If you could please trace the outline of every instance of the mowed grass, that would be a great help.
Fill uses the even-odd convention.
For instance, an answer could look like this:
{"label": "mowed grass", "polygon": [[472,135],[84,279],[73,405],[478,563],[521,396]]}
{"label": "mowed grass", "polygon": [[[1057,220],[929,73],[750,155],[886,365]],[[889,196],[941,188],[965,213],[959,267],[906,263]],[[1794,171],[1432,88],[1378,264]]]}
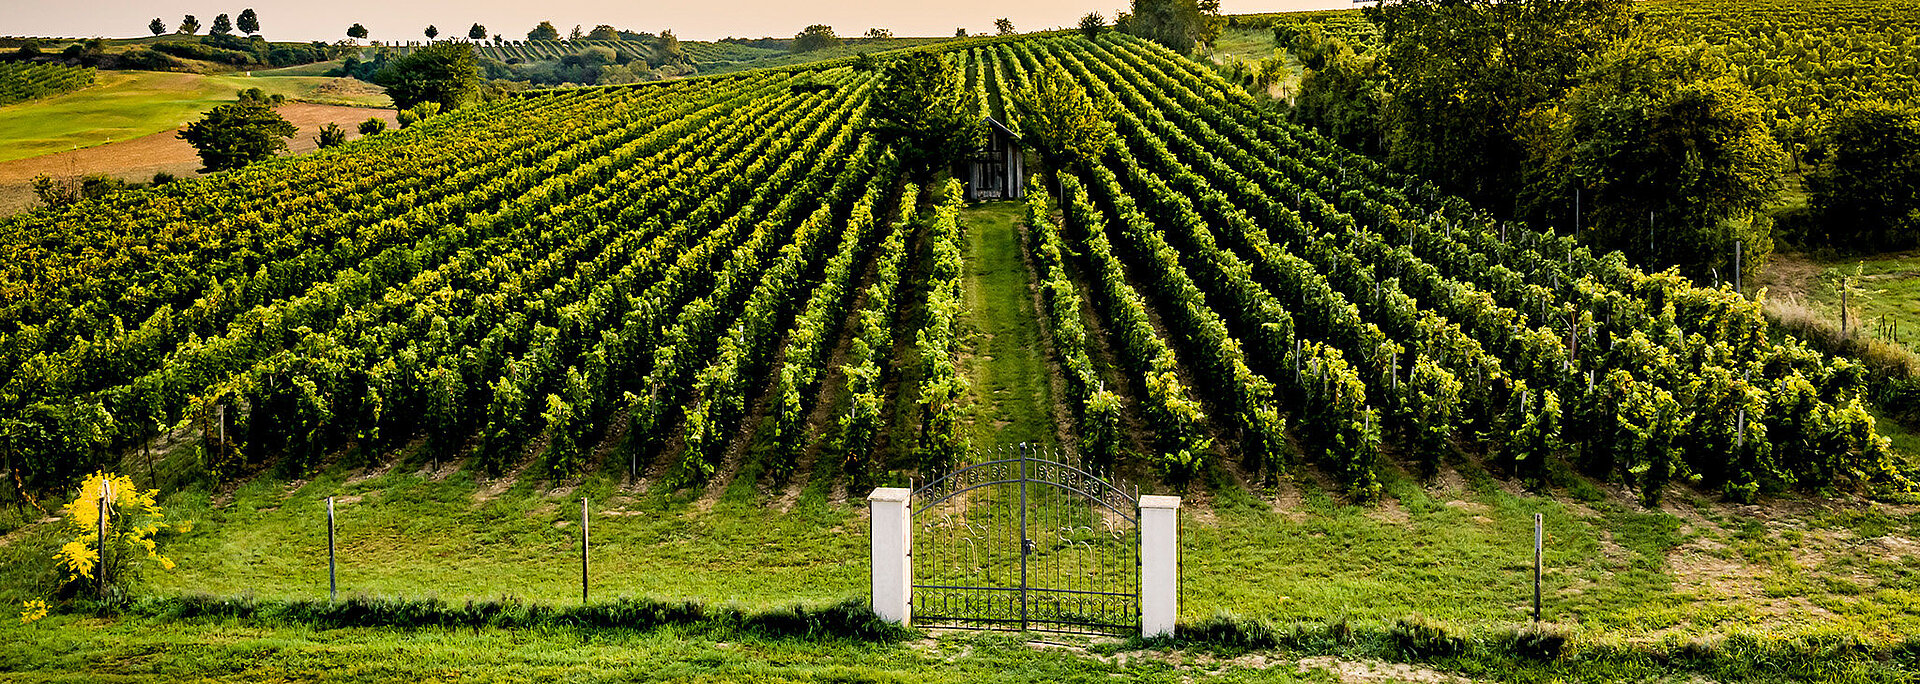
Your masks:
{"label": "mowed grass", "polygon": [[75,92],[0,108],[0,162],[127,140],[177,128],[216,106],[234,101],[239,89],[254,87],[295,100],[361,106],[391,106],[385,94],[374,94],[350,80],[315,77],[248,77],[236,74],[217,76],[168,72],[98,71],[95,85]]}
{"label": "mowed grass", "polygon": [[1817,305],[1829,311],[1837,324],[1842,280],[1852,276],[1859,291],[1848,302],[1859,319],[1850,321],[1850,325],[1863,325],[1877,335],[1913,349],[1920,348],[1920,252],[1901,252],[1870,257],[1823,262],[1823,267],[1809,295]]}
{"label": "mowed grass", "polygon": [[959,368],[972,387],[971,443],[979,449],[1022,443],[1058,445],[1050,380],[1051,366],[1030,284],[1033,278],[1024,260],[1017,222],[1024,219],[1024,205],[1019,202],[990,202],[969,206],[959,216],[965,231],[966,267],[964,289],[967,306],[960,319],[961,359]]}

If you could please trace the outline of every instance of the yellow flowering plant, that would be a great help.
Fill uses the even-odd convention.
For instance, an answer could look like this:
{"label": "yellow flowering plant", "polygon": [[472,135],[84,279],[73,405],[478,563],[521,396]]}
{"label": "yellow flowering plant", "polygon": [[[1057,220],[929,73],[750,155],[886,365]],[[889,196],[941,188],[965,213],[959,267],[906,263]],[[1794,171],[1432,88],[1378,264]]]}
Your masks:
{"label": "yellow flowering plant", "polygon": [[[158,553],[157,535],[172,526],[164,519],[162,507],[155,502],[158,490],[141,490],[126,476],[97,472],[84,480],[75,498],[62,508],[64,522],[73,535],[54,556],[62,571],[64,583],[92,581],[104,590],[109,587],[118,588],[136,570],[150,563],[169,571],[176,566],[172,560]],[[105,538],[101,538],[102,499],[106,515]]]}
{"label": "yellow flowering plant", "polygon": [[28,624],[46,617],[50,611],[50,607],[45,600],[30,600],[22,603],[20,618],[21,624]]}

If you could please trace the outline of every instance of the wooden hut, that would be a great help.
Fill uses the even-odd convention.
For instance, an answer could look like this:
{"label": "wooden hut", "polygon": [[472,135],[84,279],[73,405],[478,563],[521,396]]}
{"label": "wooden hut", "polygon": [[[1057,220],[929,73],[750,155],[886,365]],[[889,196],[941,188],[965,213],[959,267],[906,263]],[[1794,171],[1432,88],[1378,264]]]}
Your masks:
{"label": "wooden hut", "polygon": [[963,178],[966,182],[965,196],[968,201],[995,200],[1019,200],[1025,197],[1024,149],[1016,135],[1003,124],[992,117],[987,117],[988,135],[987,144],[978,150],[967,164]]}

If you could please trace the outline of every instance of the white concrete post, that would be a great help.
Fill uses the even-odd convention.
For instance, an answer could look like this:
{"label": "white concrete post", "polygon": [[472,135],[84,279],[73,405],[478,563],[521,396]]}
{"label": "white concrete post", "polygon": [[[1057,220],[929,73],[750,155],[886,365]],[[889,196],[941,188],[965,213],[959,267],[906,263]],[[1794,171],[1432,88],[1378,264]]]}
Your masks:
{"label": "white concrete post", "polygon": [[910,562],[911,536],[911,490],[904,488],[877,488],[869,495],[871,522],[871,605],[877,615],[883,619],[901,624],[910,624],[911,567]]}
{"label": "white concrete post", "polygon": [[1140,496],[1139,524],[1141,565],[1140,582],[1141,629],[1143,637],[1169,636],[1173,634],[1178,614],[1178,531],[1177,516],[1181,500],[1179,496]]}

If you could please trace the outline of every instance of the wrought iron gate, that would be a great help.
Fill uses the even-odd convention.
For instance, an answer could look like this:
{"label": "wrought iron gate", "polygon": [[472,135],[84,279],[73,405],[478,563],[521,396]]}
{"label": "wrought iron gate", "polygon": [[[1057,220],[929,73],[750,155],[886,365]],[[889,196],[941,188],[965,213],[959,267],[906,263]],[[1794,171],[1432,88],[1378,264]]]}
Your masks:
{"label": "wrought iron gate", "polygon": [[917,624],[959,627],[1089,633],[1129,633],[1140,626],[1138,491],[1119,486],[1093,468],[1023,444],[994,452],[912,491],[912,616]]}

